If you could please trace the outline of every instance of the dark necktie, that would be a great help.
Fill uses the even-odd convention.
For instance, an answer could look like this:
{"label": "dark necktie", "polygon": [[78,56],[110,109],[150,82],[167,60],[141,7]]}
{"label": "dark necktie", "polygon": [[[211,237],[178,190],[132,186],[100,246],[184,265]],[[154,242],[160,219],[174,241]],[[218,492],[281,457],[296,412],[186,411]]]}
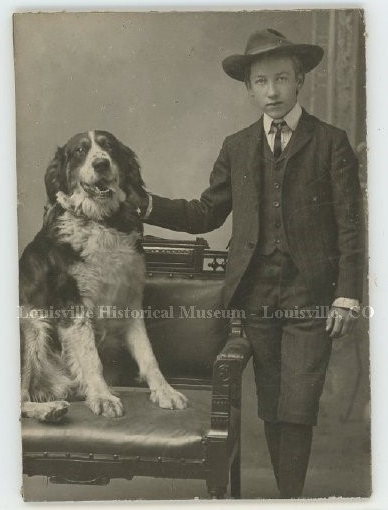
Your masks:
{"label": "dark necktie", "polygon": [[276,159],[280,156],[282,151],[281,142],[281,134],[282,130],[287,124],[284,120],[281,120],[277,121],[273,121],[272,124],[272,129],[276,130],[275,131],[274,148],[273,154],[274,152],[274,158]]}

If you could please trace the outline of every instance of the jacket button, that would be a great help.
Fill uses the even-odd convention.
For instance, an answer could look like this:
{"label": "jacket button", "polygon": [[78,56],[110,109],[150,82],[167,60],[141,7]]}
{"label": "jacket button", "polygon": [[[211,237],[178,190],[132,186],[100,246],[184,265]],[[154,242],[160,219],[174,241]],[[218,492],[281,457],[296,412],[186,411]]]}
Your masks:
{"label": "jacket button", "polygon": [[255,247],[255,242],[251,241],[250,240],[247,244],[248,247],[251,248],[251,249]]}
{"label": "jacket button", "polygon": [[277,201],[274,201],[273,204],[274,207],[279,207],[280,205],[281,204]]}
{"label": "jacket button", "polygon": [[280,183],[276,181],[274,183],[274,188],[276,189],[280,189]]}

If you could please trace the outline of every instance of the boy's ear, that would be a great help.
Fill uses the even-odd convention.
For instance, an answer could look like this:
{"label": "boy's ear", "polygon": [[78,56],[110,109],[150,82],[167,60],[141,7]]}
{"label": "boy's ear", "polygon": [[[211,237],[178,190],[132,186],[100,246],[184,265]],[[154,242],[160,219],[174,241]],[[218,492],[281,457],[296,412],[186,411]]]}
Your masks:
{"label": "boy's ear", "polygon": [[296,81],[297,87],[297,92],[301,92],[300,91],[303,86],[304,82],[304,76],[303,74],[299,74]]}

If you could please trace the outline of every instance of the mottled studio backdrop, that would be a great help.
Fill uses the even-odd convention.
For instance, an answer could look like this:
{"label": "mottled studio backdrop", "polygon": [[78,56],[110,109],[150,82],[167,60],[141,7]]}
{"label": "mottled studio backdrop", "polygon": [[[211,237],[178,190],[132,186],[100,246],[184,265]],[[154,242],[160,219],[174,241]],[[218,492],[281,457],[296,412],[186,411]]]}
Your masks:
{"label": "mottled studio backdrop", "polygon": [[[250,101],[244,85],[229,78],[222,70],[221,61],[227,55],[243,51],[249,34],[255,30],[270,27],[277,29],[295,42],[316,42],[326,49],[324,60],[317,69],[308,74],[299,100],[309,111],[346,128],[355,148],[365,139],[365,132],[362,41],[361,17],[357,11],[316,11],[265,11],[250,13],[122,13],[24,14],[15,17],[15,54],[17,98],[17,151],[19,206],[19,237],[22,250],[40,228],[45,197],[43,182],[45,169],[56,147],[76,133],[96,128],[111,131],[138,154],[147,186],[152,192],[174,198],[196,198],[207,185],[209,174],[225,136],[254,122],[260,114]],[[224,249],[228,241],[231,225],[230,218],[222,228],[205,236],[213,249]],[[168,237],[188,238],[188,234],[174,233],[154,227],[146,227],[146,233]]]}

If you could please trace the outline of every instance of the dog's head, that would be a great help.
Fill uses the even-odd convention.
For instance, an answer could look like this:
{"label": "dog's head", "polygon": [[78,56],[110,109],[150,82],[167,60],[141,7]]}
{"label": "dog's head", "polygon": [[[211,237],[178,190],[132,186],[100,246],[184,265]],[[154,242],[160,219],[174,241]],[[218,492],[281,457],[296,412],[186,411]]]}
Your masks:
{"label": "dog's head", "polygon": [[46,190],[50,204],[54,204],[57,200],[68,208],[83,212],[86,216],[97,220],[108,217],[116,211],[122,202],[127,201],[135,203],[144,192],[144,184],[140,174],[140,167],[133,151],[123,144],[109,132],[103,131],[90,131],[73,136],[64,146],[58,149],[46,172],[45,179]]}

